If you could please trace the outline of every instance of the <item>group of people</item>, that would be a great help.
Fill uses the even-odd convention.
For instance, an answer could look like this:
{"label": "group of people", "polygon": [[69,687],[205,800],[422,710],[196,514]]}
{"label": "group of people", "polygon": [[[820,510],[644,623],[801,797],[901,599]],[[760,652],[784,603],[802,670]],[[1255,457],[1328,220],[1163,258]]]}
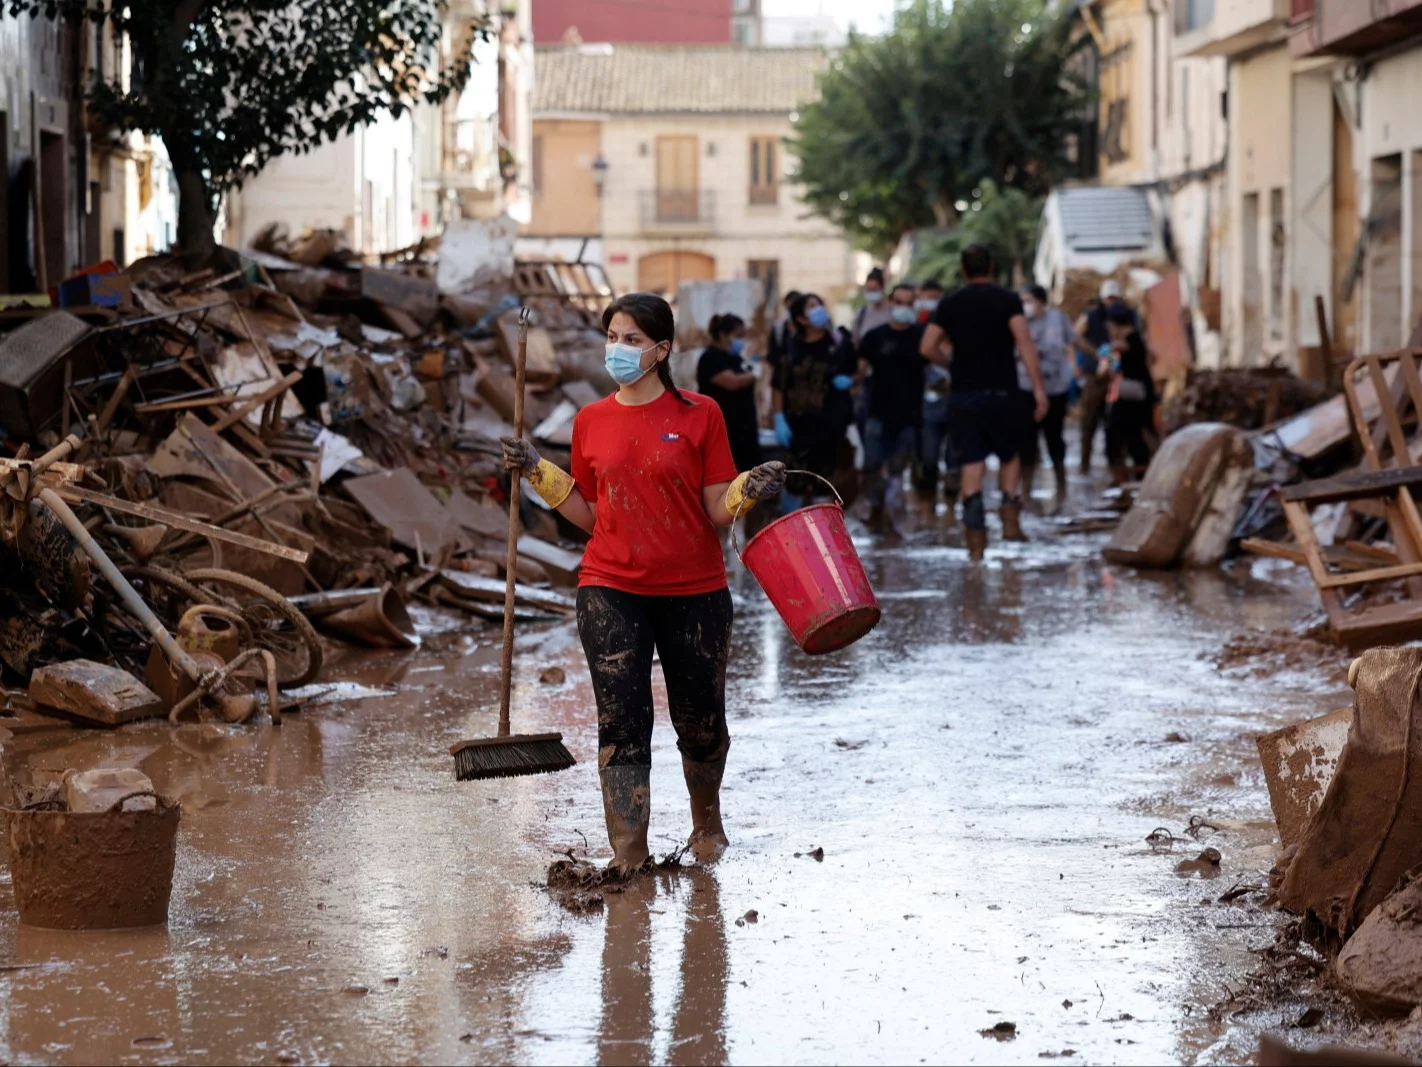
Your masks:
{"label": "group of people", "polygon": [[[1065,425],[1072,399],[1080,396],[1082,470],[1088,470],[1098,429],[1105,428],[1107,458],[1117,484],[1149,462],[1154,430],[1155,388],[1138,319],[1113,281],[1103,284],[1098,302],[1074,323],[1035,284],[1017,292],[994,283],[994,261],[988,248],[975,244],[962,252],[963,285],[946,295],[938,281],[889,285],[877,267],[865,279],[862,304],[850,324],[837,327],[821,295],[792,291],[783,298],[783,316],[771,330],[766,358],[771,368],[773,433],[791,468],[830,481],[852,461],[851,427],[861,440],[871,531],[897,539],[893,517],[908,473],[921,500],[936,504],[940,483],[951,507],[959,494],[970,554],[981,559],[987,541],[981,479],[988,455],[999,459],[1002,533],[1007,540],[1024,540],[1020,519],[1024,492],[1029,495],[1044,449],[1052,467],[1058,504],[1067,492]],[[746,350],[746,322],[733,314],[714,317],[698,367],[698,389],[721,405],[738,467],[745,471],[761,461],[755,393],[757,362]],[[824,491],[818,480],[791,478],[791,501]]]}
{"label": "group of people", "polygon": [[[506,469],[590,538],[579,573],[577,620],[598,707],[598,770],[614,876],[629,877],[651,869],[649,843],[654,657],[661,660],[690,808],[689,848],[708,863],[729,845],[719,801],[731,741],[726,717],[726,679],[734,610],[718,531],[756,507],[790,487],[784,462],[762,462],[754,395],[757,370],[746,350],[744,321],[718,315],[698,369],[699,393],[679,391],[668,368],[675,332],[671,306],[653,294],[629,294],[614,301],[603,313],[606,369],[618,390],[579,411],[573,425],[569,471],[556,466],[520,435],[501,438]],[[1003,534],[1019,539],[1023,458],[1041,431],[1062,484],[1061,430],[1074,363],[1088,383],[1101,379],[1110,440],[1136,457],[1154,397],[1143,343],[1129,308],[1104,300],[1078,327],[1065,322],[1037,288],[1021,294],[994,284],[991,253],[976,244],[963,251],[964,285],[945,297],[930,284],[885,286],[881,273],[869,276],[863,310],[848,328],[838,329],[819,295],[791,293],[772,348],[775,435],[795,467],[832,478],[851,424],[861,426],[877,517],[884,521],[909,464],[920,464],[919,478],[937,481],[940,465],[957,465],[968,546],[980,559],[988,543],[982,490],[985,460],[999,457]]]}

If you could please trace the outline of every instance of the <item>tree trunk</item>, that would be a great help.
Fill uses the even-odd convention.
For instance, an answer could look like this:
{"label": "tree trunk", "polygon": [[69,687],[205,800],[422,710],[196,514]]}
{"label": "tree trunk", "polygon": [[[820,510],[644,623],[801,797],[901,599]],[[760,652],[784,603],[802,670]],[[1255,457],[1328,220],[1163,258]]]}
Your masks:
{"label": "tree trunk", "polygon": [[178,168],[176,175],[179,192],[178,243],[189,268],[195,270],[202,269],[213,259],[217,247],[214,233],[215,217],[209,205],[206,184],[200,171]]}

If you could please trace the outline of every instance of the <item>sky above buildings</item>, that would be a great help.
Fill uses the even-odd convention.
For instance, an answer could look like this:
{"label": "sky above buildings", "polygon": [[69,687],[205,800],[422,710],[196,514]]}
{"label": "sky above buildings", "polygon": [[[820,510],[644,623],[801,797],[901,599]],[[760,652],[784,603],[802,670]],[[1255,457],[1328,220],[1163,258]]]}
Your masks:
{"label": "sky above buildings", "polygon": [[880,32],[887,27],[887,23],[895,5],[893,0],[763,0],[762,10],[764,14],[771,17],[786,16],[811,16],[823,13],[832,16],[846,30],[852,26],[864,32]]}

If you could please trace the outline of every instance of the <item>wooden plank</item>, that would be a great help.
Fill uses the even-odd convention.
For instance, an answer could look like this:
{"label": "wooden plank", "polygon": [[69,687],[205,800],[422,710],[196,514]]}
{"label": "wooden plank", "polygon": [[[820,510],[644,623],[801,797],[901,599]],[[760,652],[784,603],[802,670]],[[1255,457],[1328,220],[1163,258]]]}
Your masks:
{"label": "wooden plank", "polygon": [[1368,569],[1346,574],[1330,574],[1325,582],[1319,583],[1321,588],[1336,589],[1374,582],[1414,577],[1422,574],[1422,563],[1410,563],[1393,566]]}
{"label": "wooden plank", "polygon": [[1246,538],[1241,541],[1240,546],[1243,550],[1256,555],[1272,558],[1284,559],[1302,566],[1307,566],[1307,559],[1303,551],[1296,546],[1257,538]]}
{"label": "wooden plank", "polygon": [[[1381,404],[1382,419],[1387,431],[1387,437],[1392,447],[1394,460],[1399,463],[1408,455],[1406,436],[1401,424],[1396,402],[1390,403]],[[1376,358],[1368,358],[1369,372],[1379,396],[1391,396],[1382,369],[1380,360]],[[1375,468],[1381,465],[1378,452],[1375,448],[1370,454]]]}
{"label": "wooden plank", "polygon": [[1286,487],[1283,492],[1284,500],[1302,503],[1317,504],[1379,497],[1407,487],[1422,486],[1422,466],[1349,472],[1329,478],[1313,480]]}
{"label": "wooden plank", "polygon": [[[1399,361],[1402,375],[1417,418],[1422,421],[1422,379],[1419,375],[1417,365],[1417,354],[1411,351],[1406,351],[1400,354]],[[1403,457],[1409,457],[1403,462],[1410,462],[1410,456],[1404,449]]]}
{"label": "wooden plank", "polygon": [[1304,555],[1311,574],[1317,586],[1321,589],[1327,589],[1330,576],[1324,560],[1322,548],[1317,539],[1308,511],[1298,502],[1286,499],[1281,503],[1290,528]]}
{"label": "wooden plank", "polygon": [[119,406],[137,380],[138,373],[136,364],[130,364],[119,379],[114,391],[109,398],[95,424],[94,431],[94,436],[99,436],[105,433],[116,413]]}
{"label": "wooden plank", "polygon": [[242,398],[236,394],[220,394],[216,395],[178,400],[141,403],[134,406],[134,410],[141,414],[151,414],[172,411],[220,406],[232,403]]}
{"label": "wooden plank", "polygon": [[1396,551],[1378,545],[1370,544],[1354,540],[1348,540],[1344,542],[1344,547],[1351,552],[1363,557],[1379,561],[1388,565],[1397,564],[1401,561]]}
{"label": "wooden plank", "polygon": [[261,393],[253,395],[243,404],[225,414],[212,428],[213,433],[221,433],[240,421],[252,412],[260,408],[270,401],[283,394],[303,377],[301,372],[292,372]]}
{"label": "wooden plank", "polygon": [[1344,614],[1336,617],[1330,613],[1330,626],[1341,642],[1354,652],[1385,644],[1394,644],[1422,637],[1422,602],[1409,600],[1377,606],[1355,615]]}
{"label": "wooden plank", "polygon": [[238,533],[188,518],[180,514],[158,506],[134,503],[76,486],[66,485],[58,488],[57,492],[68,501],[92,504],[125,514],[147,519],[216,540],[222,541],[300,563],[307,562],[308,553],[269,541]]}

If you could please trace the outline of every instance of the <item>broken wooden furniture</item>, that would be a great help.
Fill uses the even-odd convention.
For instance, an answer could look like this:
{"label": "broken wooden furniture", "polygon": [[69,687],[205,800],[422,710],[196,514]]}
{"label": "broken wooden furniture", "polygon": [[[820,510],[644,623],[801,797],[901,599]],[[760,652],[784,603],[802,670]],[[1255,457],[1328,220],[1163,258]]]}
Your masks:
{"label": "broken wooden furniture", "polygon": [[[1393,603],[1345,605],[1343,594],[1373,582],[1422,578],[1422,566],[1416,549],[1422,545],[1422,519],[1414,497],[1422,487],[1422,465],[1395,469],[1358,471],[1286,487],[1282,494],[1282,507],[1290,528],[1317,587],[1333,634],[1349,648],[1358,649],[1422,637],[1422,602],[1411,599]],[[1315,506],[1336,502],[1365,503],[1382,509],[1392,520],[1400,562],[1344,570],[1332,567],[1314,529],[1310,511]]]}

